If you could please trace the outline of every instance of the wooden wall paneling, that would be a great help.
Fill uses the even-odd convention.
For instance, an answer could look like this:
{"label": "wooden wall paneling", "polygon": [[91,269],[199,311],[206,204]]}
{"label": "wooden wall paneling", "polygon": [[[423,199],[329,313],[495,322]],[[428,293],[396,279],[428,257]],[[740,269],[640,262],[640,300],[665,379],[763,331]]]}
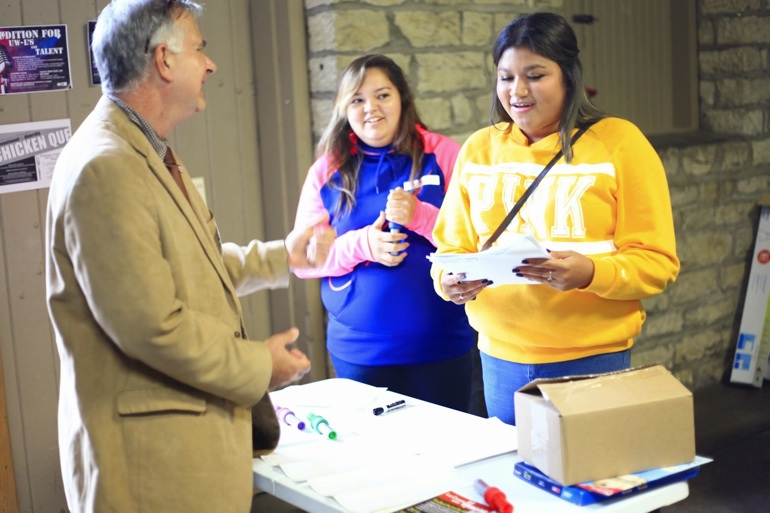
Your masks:
{"label": "wooden wall paneling", "polygon": [[[263,204],[268,238],[282,238],[293,226],[299,194],[309,166],[312,162],[312,144],[307,67],[304,9],[301,0],[260,0],[251,2],[255,75],[257,82],[258,133],[261,148],[260,161],[264,191]],[[293,280],[289,291],[270,291],[272,324],[277,331],[293,325],[300,327],[299,347],[309,355],[314,368],[307,380],[321,379],[328,376],[321,305],[317,280]]]}
{"label": "wooden wall paneling", "polygon": [[253,53],[251,45],[252,29],[248,0],[238,0],[231,3],[229,24],[232,28],[233,47],[237,49],[239,56],[233,60],[233,67],[235,91],[234,99],[238,116],[236,137],[238,142],[238,152],[240,156],[241,173],[239,177],[244,197],[244,226],[249,237],[264,238],[264,220],[261,199],[263,192],[260,175],[262,171],[259,167],[259,155],[262,150],[258,144],[256,86],[255,71],[253,63]]}
{"label": "wooden wall paneling", "polygon": [[[299,0],[292,0],[281,4],[282,18],[286,20],[285,40],[280,43],[281,47],[290,48],[290,53],[281,57],[288,63],[279,67],[284,83],[291,90],[283,102],[293,107],[285,112],[291,118],[291,125],[285,126],[284,138],[293,143],[290,154],[291,158],[288,167],[288,198],[291,202],[289,206],[289,219],[293,223],[299,196],[310,166],[314,160],[314,154],[308,72],[306,17],[303,2]],[[331,377],[325,338],[325,313],[320,296],[320,280],[295,280],[292,286],[295,316],[304,334],[301,339],[314,367],[308,380],[317,380]]]}
{"label": "wooden wall paneling", "polygon": [[[3,233],[2,203],[0,203],[0,511],[10,513],[18,513],[16,482],[14,471],[13,444],[11,439],[10,428],[10,423],[13,418],[18,425],[19,418],[16,385],[15,367],[13,358],[14,354],[12,345],[10,312],[7,282],[7,266],[5,260],[6,248]],[[15,415],[10,415],[6,396],[10,394],[13,404]],[[17,425],[16,433],[21,433],[21,427]],[[3,371],[4,366],[8,371]]]}
{"label": "wooden wall paneling", "polygon": [[[6,472],[15,472],[6,482],[5,474],[1,475],[3,498],[0,504],[4,507],[15,504],[16,509],[29,505],[29,483],[26,477],[27,462],[23,444],[23,425],[21,419],[15,360],[15,353],[10,306],[10,291],[8,285],[9,276],[14,270],[10,268],[7,262],[8,254],[15,248],[6,242],[5,228],[14,222],[7,207],[6,194],[0,194],[0,283],[2,294],[0,298],[0,358],[4,367],[3,372],[4,402],[2,413],[8,440],[10,448],[2,451],[3,457],[11,457],[11,461],[2,464]],[[0,124],[11,124],[29,121],[29,111],[28,94],[0,95]],[[0,4],[0,18],[3,26],[22,26],[21,0],[10,0]],[[20,505],[19,497],[26,499]],[[19,480],[16,475],[26,476]],[[28,507],[20,511],[29,511]]]}
{"label": "wooden wall paneling", "polygon": [[[263,193],[260,199],[260,204],[265,222],[265,238],[270,239],[279,239],[285,237],[293,223],[289,224],[286,216],[285,157],[286,150],[282,136],[284,122],[289,121],[283,117],[283,100],[280,90],[282,86],[278,72],[279,60],[277,34],[282,28],[276,12],[277,6],[274,0],[251,2],[252,14],[254,65],[257,93],[257,129],[260,149],[259,158]],[[285,329],[293,325],[294,318],[288,289],[270,291],[270,322],[276,331]]]}
{"label": "wooden wall paneling", "polygon": [[[237,50],[237,57],[233,59],[232,69],[235,88],[234,100],[238,117],[236,127],[237,151],[240,157],[240,172],[238,177],[243,198],[242,222],[247,239],[257,238],[265,241],[265,220],[262,205],[263,190],[261,178],[261,174],[264,170],[260,168],[259,156],[262,149],[258,143],[257,120],[256,82],[251,41],[252,29],[248,0],[231,1],[230,17],[231,35],[233,48]],[[270,315],[270,294],[266,291],[243,298],[244,319],[251,338],[262,340],[271,335],[274,331]]]}
{"label": "wooden wall paneling", "polygon": [[[206,33],[217,35],[213,41],[211,54],[218,66],[218,71],[212,78],[212,86],[206,90],[212,109],[207,109],[206,132],[209,137],[211,179],[210,194],[223,238],[243,245],[254,238],[266,240],[262,215],[258,172],[254,75],[250,42],[251,32],[247,0],[231,0],[208,8],[204,21]],[[267,290],[242,298],[244,321],[251,338],[264,339],[272,333],[269,312],[269,296]]]}
{"label": "wooden wall paneling", "polygon": [[[56,356],[45,301],[44,263],[41,231],[45,229],[39,218],[38,191],[24,191],[5,195],[2,207],[5,243],[13,251],[7,252],[8,286],[17,383],[22,429],[21,437],[13,437],[22,444],[14,443],[14,451],[21,450],[21,454],[15,453],[15,460],[21,459],[27,464],[16,472],[21,511],[59,511],[64,504],[59,463],[56,424],[57,401]],[[24,481],[24,475],[29,479],[28,496],[21,495]]]}
{"label": "wooden wall paneling", "polygon": [[0,354],[0,510],[4,513],[18,513],[18,504],[16,492],[16,485],[13,462],[13,458],[7,419],[7,415],[2,358]]}

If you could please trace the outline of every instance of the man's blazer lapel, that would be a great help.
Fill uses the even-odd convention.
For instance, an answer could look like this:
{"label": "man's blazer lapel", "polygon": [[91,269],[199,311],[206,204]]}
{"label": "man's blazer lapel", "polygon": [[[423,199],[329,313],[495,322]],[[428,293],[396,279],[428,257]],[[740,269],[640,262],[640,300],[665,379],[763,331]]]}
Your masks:
{"label": "man's blazer lapel", "polygon": [[[104,106],[108,109],[107,116],[116,129],[135,150],[145,158],[148,168],[168,192],[179,211],[186,219],[207,255],[211,263],[217,271],[224,285],[233,297],[238,297],[231,280],[225,269],[217,230],[209,211],[196,189],[190,180],[183,176],[190,198],[189,202],[184,195],[161,158],[157,154],[147,138],[140,128],[134,124],[120,108],[107,98],[103,97],[109,104]],[[188,170],[181,161],[177,159],[178,164]]]}

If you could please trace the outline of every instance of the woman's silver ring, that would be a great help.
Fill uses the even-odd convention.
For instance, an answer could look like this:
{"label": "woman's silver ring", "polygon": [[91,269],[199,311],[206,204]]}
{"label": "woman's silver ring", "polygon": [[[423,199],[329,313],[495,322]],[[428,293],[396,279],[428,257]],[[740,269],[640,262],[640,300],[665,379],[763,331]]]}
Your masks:
{"label": "woman's silver ring", "polygon": [[460,294],[459,298],[461,299],[459,300],[464,300],[464,298],[463,294]]}
{"label": "woman's silver ring", "polygon": [[550,282],[554,280],[553,279],[552,270],[549,270],[549,272],[547,280],[548,281]]}

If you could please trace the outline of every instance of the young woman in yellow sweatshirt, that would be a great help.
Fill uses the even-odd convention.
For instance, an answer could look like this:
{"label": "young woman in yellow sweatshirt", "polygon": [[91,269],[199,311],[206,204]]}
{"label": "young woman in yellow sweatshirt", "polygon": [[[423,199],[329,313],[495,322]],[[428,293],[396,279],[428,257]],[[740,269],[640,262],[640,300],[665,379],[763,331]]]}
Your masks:
{"label": "young woman in yellow sweatshirt", "polygon": [[[466,281],[462,274],[449,274],[434,264],[432,272],[437,293],[456,304],[465,304],[470,323],[479,333],[486,405],[489,415],[515,425],[513,393],[534,378],[613,371],[628,368],[633,338],[639,334],[646,315],[639,300],[658,294],[674,281],[679,271],[671,206],[665,171],[655,150],[636,126],[626,120],[605,116],[591,104],[585,93],[575,33],[561,16],[549,12],[519,16],[502,31],[492,53],[498,75],[493,96],[493,125],[477,131],[464,144],[457,159],[454,176],[436,222],[434,237],[438,253],[477,253],[546,164],[561,149],[564,155],[553,167],[496,243],[504,247],[516,236],[530,234],[549,250],[551,258],[511,262],[511,271],[533,283],[497,285],[486,280]],[[573,147],[569,140],[579,127],[591,125]]]}

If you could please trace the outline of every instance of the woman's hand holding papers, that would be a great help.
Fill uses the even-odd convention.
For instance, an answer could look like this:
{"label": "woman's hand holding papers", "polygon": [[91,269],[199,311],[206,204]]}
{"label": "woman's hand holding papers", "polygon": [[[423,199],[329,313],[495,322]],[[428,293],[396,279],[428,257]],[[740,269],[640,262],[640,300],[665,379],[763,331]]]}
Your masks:
{"label": "woman's hand holding papers", "polygon": [[552,251],[549,259],[531,258],[523,260],[522,264],[512,269],[517,275],[552,287],[558,290],[565,291],[587,286],[593,278],[594,270],[593,260],[579,253],[572,251]]}
{"label": "woman's hand holding papers", "polygon": [[449,299],[456,304],[461,305],[475,299],[482,290],[493,283],[487,279],[471,281],[465,281],[465,274],[455,274],[447,272],[442,275],[441,281],[442,289]]}

